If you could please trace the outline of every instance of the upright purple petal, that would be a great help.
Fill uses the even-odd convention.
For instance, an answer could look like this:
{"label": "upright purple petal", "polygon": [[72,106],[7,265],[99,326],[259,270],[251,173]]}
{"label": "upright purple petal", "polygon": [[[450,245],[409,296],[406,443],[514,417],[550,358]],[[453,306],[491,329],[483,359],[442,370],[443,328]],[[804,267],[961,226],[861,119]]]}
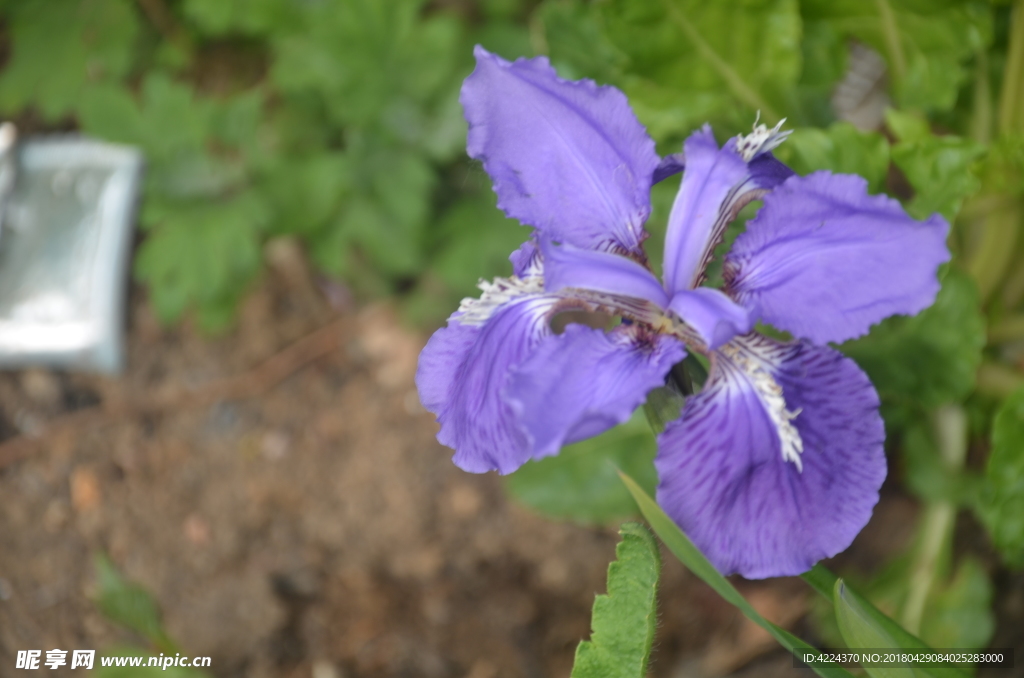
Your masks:
{"label": "upright purple petal", "polygon": [[427,409],[436,415],[441,427],[437,437],[439,442],[456,450],[453,460],[463,470],[478,473],[495,470],[505,474],[515,470],[531,457],[530,441],[516,420],[515,414],[503,396],[513,367],[523,363],[538,344],[551,333],[548,320],[559,300],[555,297],[538,294],[524,294],[503,304],[482,324],[462,324],[458,313],[449,318],[448,326],[435,332],[421,354],[416,379],[421,401]]}
{"label": "upright purple petal", "polygon": [[649,191],[659,160],[651,140],[619,90],[609,86],[599,87],[591,80],[569,81],[559,78],[545,57],[508,62],[478,46],[475,50],[477,67],[464,83],[460,98],[469,124],[468,155],[481,161],[493,180],[499,207],[509,215],[560,241],[588,249],[619,250],[642,259],[641,241],[647,236],[642,227],[650,212]]}
{"label": "upright purple petal", "polygon": [[752,328],[753,322],[747,309],[739,305],[719,290],[706,287],[700,287],[692,290],[683,290],[676,292],[669,305],[670,309],[698,332],[708,347],[713,350],[730,341],[734,336],[748,333]]}
{"label": "upright purple petal", "polygon": [[542,274],[542,264],[541,251],[537,243],[535,238],[530,238],[519,246],[509,257],[509,261],[512,263],[514,276],[520,278],[524,278],[532,276],[538,276]]}
{"label": "upright purple petal", "polygon": [[662,308],[667,306],[668,298],[660,282],[647,268],[627,257],[611,253],[581,249],[567,244],[558,246],[545,238],[540,242],[543,253],[545,287],[550,293],[566,288],[579,288],[650,301]]}
{"label": "upright purple petal", "polygon": [[665,286],[670,293],[695,287],[700,283],[713,251],[728,224],[745,205],[790,176],[792,171],[768,153],[756,155],[748,162],[736,149],[736,139],[731,140],[720,150],[709,125],[692,134],[684,143],[685,171],[681,185],[670,214],[666,236],[664,268]]}
{"label": "upright purple petal", "polygon": [[878,412],[878,396],[864,373],[849,359],[832,349],[802,342],[783,345],[755,335],[733,342],[714,356],[710,378],[702,392],[686,401],[681,417],[659,437],[659,452],[655,462],[660,478],[658,502],[723,574],[738,573],[751,579],[804,573],[816,562],[844,550],[869,519],[886,473],[883,445],[884,427]]}
{"label": "upright purple petal", "polygon": [[882,195],[867,195],[867,181],[857,176],[817,172],[806,177],[793,176],[764,198],[764,206],[736,241],[725,262],[727,288],[736,299],[769,324],[816,342],[843,341],[866,333],[871,325],[893,314],[915,314],[932,303],[938,290],[937,267],[950,258],[945,242],[949,224],[937,214],[920,223],[908,216],[897,201]]}
{"label": "upright purple petal", "polygon": [[571,323],[562,334],[545,339],[525,363],[513,371],[507,392],[508,399],[532,441],[534,458],[556,454],[563,445],[596,435],[627,420],[635,409],[643,403],[649,391],[664,384],[665,376],[673,365],[686,357],[682,343],[672,337],[643,333],[637,325],[620,326],[609,332]]}

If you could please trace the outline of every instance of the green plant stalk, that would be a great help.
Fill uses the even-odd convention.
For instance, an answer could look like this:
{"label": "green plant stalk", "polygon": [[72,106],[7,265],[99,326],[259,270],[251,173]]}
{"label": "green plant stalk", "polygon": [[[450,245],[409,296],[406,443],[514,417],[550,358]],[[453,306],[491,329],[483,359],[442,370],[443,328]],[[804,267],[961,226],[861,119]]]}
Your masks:
{"label": "green plant stalk", "polygon": [[999,322],[988,329],[988,341],[992,344],[998,344],[1024,340],[1024,313],[1018,313],[1004,318]]}
{"label": "green plant stalk", "polygon": [[763,117],[770,123],[778,122],[782,117],[708,44],[689,20],[671,0],[663,0],[663,4],[672,21],[684,32],[701,56],[719,75],[727,84],[737,98],[753,108],[759,110]]}
{"label": "green plant stalk", "polygon": [[[937,501],[926,504],[921,523],[920,541],[912,564],[907,598],[902,610],[900,622],[912,634],[919,634],[926,604],[938,573],[943,552],[951,539],[957,511],[957,507],[950,501]],[[940,455],[945,466],[954,474],[962,469],[966,458],[968,431],[967,415],[960,405],[947,405],[937,409],[933,415],[932,425],[938,441]]]}
{"label": "green plant stalk", "polygon": [[979,49],[975,55],[973,105],[969,127],[970,138],[981,144],[988,145],[992,141],[994,119],[991,88],[989,78],[989,64],[987,51]]}
{"label": "green plant stalk", "polygon": [[887,0],[876,0],[881,26],[890,60],[890,64],[898,90],[906,78],[906,61],[900,40],[898,26],[895,14]]}
{"label": "green plant stalk", "polygon": [[1016,0],[1012,9],[1008,51],[999,105],[999,132],[1003,135],[1009,135],[1015,132],[1024,132],[1024,0]]}
{"label": "green plant stalk", "polygon": [[976,390],[980,393],[993,398],[1000,399],[1008,397],[1024,385],[1024,376],[1021,372],[1001,363],[983,363],[977,372]]}
{"label": "green plant stalk", "polygon": [[984,303],[998,287],[1007,272],[1016,252],[1016,242],[1019,225],[1024,216],[1019,199],[1004,204],[1002,209],[995,210],[986,219],[980,242],[969,262],[967,268],[977,284],[980,298]]}

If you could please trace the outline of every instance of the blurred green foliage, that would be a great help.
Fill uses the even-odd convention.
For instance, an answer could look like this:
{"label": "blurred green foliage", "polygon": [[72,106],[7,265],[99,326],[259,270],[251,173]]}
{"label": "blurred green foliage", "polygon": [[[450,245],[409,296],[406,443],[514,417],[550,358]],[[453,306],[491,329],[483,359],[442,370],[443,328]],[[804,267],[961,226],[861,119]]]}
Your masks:
{"label": "blurred green foliage", "polygon": [[238,301],[262,268],[262,241],[279,234],[301,237],[321,270],[344,279],[365,295],[413,289],[412,300],[444,299],[433,304],[409,303],[423,322],[437,323],[456,299],[472,292],[477,278],[505,272],[507,254],[528,235],[525,229],[487,227],[502,222],[482,173],[464,158],[465,127],[458,102],[459,85],[472,68],[471,46],[477,41],[512,58],[529,49],[526,4],[495,1],[464,7],[429,6],[419,0],[321,2],[202,0],[61,0],[51,3],[0,3],[10,41],[10,57],[0,77],[0,113],[39,127],[75,125],[86,134],[142,147],[148,163],[141,223],[147,234],[136,259],[135,274],[148,288],[159,317],[170,323],[192,310],[203,327],[214,331],[228,326]]}
{"label": "blurred green foliage", "polygon": [[[663,153],[676,152],[693,128],[710,121],[721,139],[748,130],[757,113],[770,125],[785,117],[796,131],[777,154],[801,173],[823,170],[861,174],[872,190],[896,197],[919,219],[938,211],[952,223],[953,260],[943,272],[937,304],[913,318],[890,318],[841,348],[868,372],[882,397],[895,475],[925,503],[974,507],[1006,565],[1024,566],[1021,391],[1004,400],[1024,379],[1024,327],[1024,88],[1013,76],[1024,71],[1024,20],[1012,21],[1011,4],[1024,13],[1024,3],[963,0],[435,0],[51,0],[44,2],[0,1],[8,54],[0,79],[0,113],[32,129],[70,129],[143,148],[148,164],[140,221],[145,232],[134,266],[162,320],[173,322],[190,313],[209,331],[229,327],[237,302],[261,271],[263,242],[274,236],[299,237],[322,272],[343,279],[362,295],[399,294],[409,319],[437,326],[480,277],[508,274],[507,255],[530,233],[499,213],[488,177],[464,156],[465,127],[457,97],[477,42],[507,58],[545,53],[565,78],[589,77],[621,88]],[[654,441],[638,419],[627,425],[524,468],[508,480],[509,491],[540,512],[593,524],[636,511],[634,501],[619,486],[613,468],[624,468],[650,492],[654,485]],[[989,574],[977,561],[945,567],[929,591],[922,635],[938,644],[980,646],[991,633]],[[839,118],[833,95],[847,77],[854,45],[875,49],[887,73],[871,84],[891,107],[869,132]],[[951,466],[941,459],[935,413],[950,406],[971,415],[970,443],[988,462]],[[648,255],[658,268],[666,215],[679,181],[675,177],[654,188]],[[904,589],[919,567],[892,568],[894,587]],[[727,232],[735,238],[755,204]],[[906,561],[922,558],[913,546]]]}

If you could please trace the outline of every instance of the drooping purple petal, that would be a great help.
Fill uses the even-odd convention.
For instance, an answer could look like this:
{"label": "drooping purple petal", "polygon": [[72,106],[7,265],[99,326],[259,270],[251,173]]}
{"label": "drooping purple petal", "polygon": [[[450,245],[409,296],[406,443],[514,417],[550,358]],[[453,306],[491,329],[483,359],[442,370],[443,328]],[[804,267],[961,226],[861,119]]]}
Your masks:
{"label": "drooping purple petal", "polygon": [[732,139],[720,150],[709,126],[692,134],[684,143],[685,171],[681,185],[670,214],[666,236],[664,268],[665,286],[670,293],[698,286],[714,248],[728,224],[744,206],[791,175],[792,171],[768,153],[756,156],[749,163],[735,150],[736,142]]}
{"label": "drooping purple petal", "polygon": [[513,371],[507,392],[508,399],[532,441],[534,458],[556,454],[563,445],[596,435],[626,420],[643,401],[649,391],[664,384],[664,378],[673,365],[686,357],[682,343],[670,336],[649,334],[641,331],[637,325],[620,326],[609,332],[571,323],[562,334],[546,338],[525,362]]}
{"label": "drooping purple petal", "polygon": [[753,322],[747,309],[735,302],[719,290],[706,287],[699,287],[692,290],[683,290],[676,292],[668,307],[698,332],[708,347],[713,350],[726,343],[738,334],[747,334],[752,328]]}
{"label": "drooping purple petal", "polygon": [[[849,359],[829,347],[816,346],[805,341],[783,345],[753,334],[728,346],[734,357],[716,352],[709,381],[701,393],[687,400],[681,416],[659,438],[659,452],[655,462],[660,478],[658,502],[723,574],[738,573],[751,579],[804,573],[816,562],[844,550],[869,519],[886,473],[883,445],[884,427],[878,412],[878,396],[864,373]],[[769,374],[780,388],[786,411],[772,413],[770,387],[764,376]],[[802,453],[794,452],[792,436],[780,437],[780,420],[798,433]],[[802,465],[783,458],[783,439]]]}
{"label": "drooping purple petal", "polygon": [[662,158],[653,175],[653,183],[656,184],[668,178],[684,171],[685,167],[685,153],[675,153]]}
{"label": "drooping purple petal", "polygon": [[893,314],[915,314],[932,303],[938,290],[937,267],[950,258],[945,242],[949,224],[937,213],[922,223],[909,217],[897,201],[882,195],[868,195],[866,179],[856,176],[817,172],[805,177],[793,176],[764,198],[764,206],[736,241],[726,260],[725,271],[728,291],[758,317],[779,328],[818,343],[847,340],[867,332],[870,326]]}
{"label": "drooping purple petal", "polygon": [[659,162],[653,143],[631,109],[623,93],[611,86],[598,86],[591,80],[569,81],[559,78],[545,57],[508,62],[478,46],[475,50],[477,67],[464,83],[460,97],[469,125],[467,153],[482,162],[493,180],[499,207],[508,214],[557,240],[588,249],[620,250],[642,258],[643,225],[650,211],[649,194],[653,173]]}
{"label": "drooping purple petal", "polygon": [[556,245],[546,238],[541,239],[541,249],[543,253],[545,289],[551,293],[566,288],[579,288],[650,301],[662,308],[667,306],[668,298],[661,284],[649,270],[630,258],[613,253],[581,249],[568,244]]}
{"label": "drooping purple petal", "polygon": [[437,437],[439,442],[456,450],[453,460],[460,468],[477,474],[495,469],[504,474],[515,470],[531,457],[530,443],[503,395],[513,368],[523,363],[537,345],[552,333],[547,322],[558,300],[550,295],[528,294],[512,299],[497,308],[484,324],[468,325],[460,323],[458,313],[450,317],[448,326],[435,332],[421,354],[416,377],[421,401],[426,408],[435,414],[441,426]]}

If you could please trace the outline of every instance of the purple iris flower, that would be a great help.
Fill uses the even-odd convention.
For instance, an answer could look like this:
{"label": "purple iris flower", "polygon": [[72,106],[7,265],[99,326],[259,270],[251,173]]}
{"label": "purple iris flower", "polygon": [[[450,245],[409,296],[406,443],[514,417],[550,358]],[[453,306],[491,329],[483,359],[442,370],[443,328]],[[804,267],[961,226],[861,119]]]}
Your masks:
{"label": "purple iris flower", "polygon": [[[544,57],[508,62],[477,47],[477,67],[463,85],[461,99],[469,124],[468,153],[484,163],[505,214],[535,228],[533,238],[512,254],[513,277],[481,283],[481,298],[467,299],[426,344],[416,379],[422,402],[440,421],[439,441],[455,450],[454,462],[466,471],[507,473],[625,421],[689,351],[706,357],[711,369],[701,392],[686,398],[679,417],[658,436],[658,502],[721,571],[753,578],[798,574],[847,547],[869,518],[886,472],[878,395],[857,364],[826,344],[856,337],[890,314],[914,314],[931,304],[938,290],[937,267],[950,257],[944,243],[949,225],[938,215],[916,222],[890,197],[868,194],[865,179],[822,171],[801,178],[770,154],[788,133],[762,126],[719,147],[707,125],[687,138],[682,153],[662,160],[619,89],[559,78]],[[643,249],[652,183],[680,170],[685,172],[668,221],[662,282],[651,272]],[[764,203],[724,259],[724,289],[701,286],[713,251],[739,209],[755,199]],[[572,323],[556,334],[550,319],[567,310],[601,312],[623,319],[610,331]],[[784,343],[752,331],[759,320],[797,337]]]}

